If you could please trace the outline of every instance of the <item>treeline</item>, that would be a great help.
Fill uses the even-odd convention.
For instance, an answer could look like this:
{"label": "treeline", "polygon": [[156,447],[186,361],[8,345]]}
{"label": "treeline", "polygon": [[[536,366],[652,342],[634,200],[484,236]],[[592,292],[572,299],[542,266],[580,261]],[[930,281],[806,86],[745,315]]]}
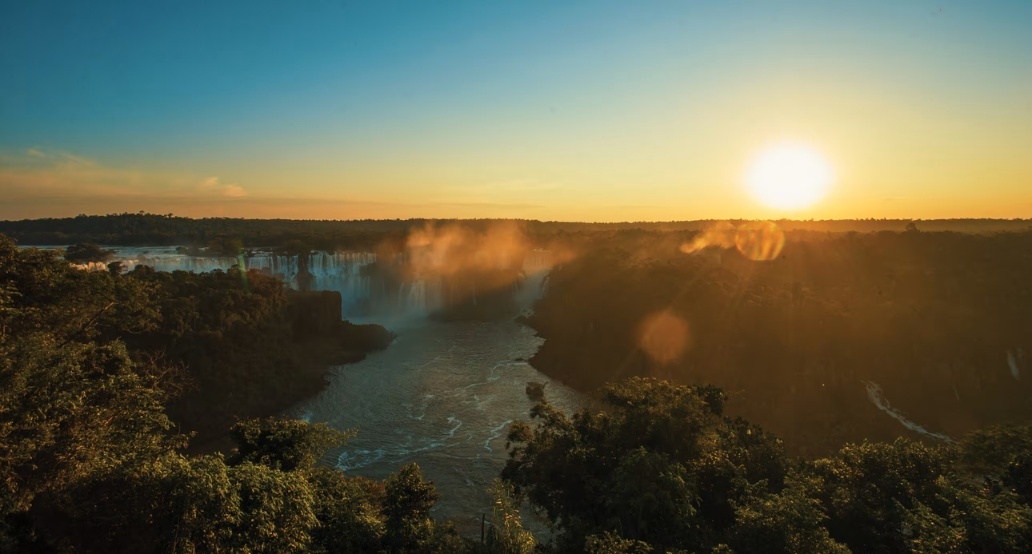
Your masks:
{"label": "treeline", "polygon": [[[381,244],[402,244],[409,231],[431,224],[458,223],[473,230],[482,229],[506,220],[479,219],[475,220],[310,220],[211,218],[194,219],[166,214],[152,214],[140,212],[103,215],[81,215],[71,218],[49,218],[0,222],[0,233],[8,235],[24,245],[43,245],[58,246],[87,243],[128,246],[183,246],[195,254],[235,255],[242,249],[269,248],[296,253],[301,250],[344,251],[374,251]],[[895,231],[905,231],[911,224],[924,231],[950,231],[970,233],[1022,232],[1032,229],[1032,219],[949,219],[927,220],[860,219],[852,220],[777,221],[784,231],[802,231],[823,233]],[[708,221],[595,223],[515,220],[536,244],[546,246],[559,239],[569,239],[574,236],[633,230],[656,232],[693,231],[704,229],[720,222]]]}
{"label": "treeline", "polygon": [[[515,423],[509,434],[510,459],[502,474],[520,498],[525,498],[545,515],[557,532],[549,551],[642,554],[653,552],[790,553],[1028,552],[1032,545],[1032,426],[995,428],[973,434],[959,446],[929,446],[903,439],[892,442],[847,444],[826,458],[807,460],[790,457],[777,437],[742,419],[724,416],[725,393],[712,386],[690,387],[652,379],[636,378],[602,388],[596,405],[573,414],[564,413],[544,402],[533,409],[534,424]],[[511,525],[507,536],[519,537]]]}
{"label": "treeline", "polygon": [[0,232],[13,238],[23,245],[65,245],[87,243],[128,246],[190,246],[202,249],[211,248],[220,255],[233,248],[303,248],[328,251],[343,250],[371,250],[387,237],[396,236],[403,238],[408,228],[420,222],[393,220],[359,220],[346,222],[307,220],[216,218],[192,219],[171,214],[124,213],[107,215],[82,215],[72,218],[52,218],[0,222]]}
{"label": "treeline", "polygon": [[712,247],[686,255],[681,246],[694,244],[698,234],[622,232],[551,272],[547,290],[529,322],[546,341],[530,362],[539,369],[585,391],[630,376],[657,376],[688,384],[709,383],[723,387],[734,399],[735,413],[776,432],[797,453],[825,454],[846,442],[869,439],[888,440],[908,430],[871,400],[878,399],[930,432],[958,436],[990,424],[1029,418],[1032,408],[1032,232],[985,235],[921,232],[815,235],[789,239],[776,260],[752,261],[733,248]]}

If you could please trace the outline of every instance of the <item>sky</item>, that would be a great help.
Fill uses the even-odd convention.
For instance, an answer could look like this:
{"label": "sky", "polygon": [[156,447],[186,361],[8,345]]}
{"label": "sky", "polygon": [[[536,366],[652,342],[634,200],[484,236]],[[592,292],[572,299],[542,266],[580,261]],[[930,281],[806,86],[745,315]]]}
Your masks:
{"label": "sky", "polygon": [[[742,218],[1032,218],[1032,1],[683,1],[357,2],[320,0],[223,2],[79,2],[40,0],[0,5],[0,220],[143,211],[187,216],[274,217],[317,219],[499,217],[549,220],[642,221]],[[790,210],[765,205],[749,192],[744,179],[753,158],[784,140],[807,145],[833,169],[834,178],[822,201]]]}

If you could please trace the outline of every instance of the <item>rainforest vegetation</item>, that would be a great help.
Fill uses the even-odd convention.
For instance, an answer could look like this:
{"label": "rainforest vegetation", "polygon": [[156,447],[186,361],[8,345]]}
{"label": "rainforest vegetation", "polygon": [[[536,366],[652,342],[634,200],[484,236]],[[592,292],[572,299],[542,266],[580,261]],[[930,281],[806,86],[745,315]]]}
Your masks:
{"label": "rainforest vegetation", "polygon": [[[0,231],[24,245],[71,245],[85,243],[130,246],[181,246],[196,254],[236,255],[241,249],[268,248],[288,251],[303,249],[331,251],[340,250],[358,250],[373,251],[384,243],[403,242],[409,230],[431,223],[446,223],[453,220],[311,220],[212,218],[195,219],[166,214],[153,214],[141,212],[103,215],[81,215],[71,218],[48,218],[0,222]],[[784,231],[847,232],[904,231],[911,222],[923,231],[950,231],[972,233],[1017,232],[1032,229],[1032,220],[1012,219],[958,219],[918,221],[891,219],[868,219],[864,220],[778,221]],[[526,233],[539,244],[546,245],[559,238],[567,240],[589,236],[598,239],[600,233],[633,230],[660,232],[701,230],[715,222],[707,221],[596,223],[521,220]],[[502,220],[479,219],[457,221],[470,229],[481,230]]]}
{"label": "rainforest vegetation", "polygon": [[829,455],[846,442],[867,439],[890,440],[897,436],[921,437],[878,408],[873,399],[883,399],[929,432],[957,438],[973,430],[1000,422],[1030,420],[1032,407],[1032,233],[970,234],[914,230],[897,233],[791,233],[775,260],[752,261],[735,249],[712,245],[687,254],[700,234],[623,231],[551,271],[545,296],[538,301],[529,322],[546,341],[531,362],[537,369],[587,391],[608,382],[634,376],[655,376],[686,384],[712,384],[722,387],[732,399],[730,411],[781,436],[794,454]]}
{"label": "rainforest vegetation", "polygon": [[1032,499],[1028,494],[1032,480],[1032,427],[999,428],[976,433],[960,445],[926,445],[901,438],[889,443],[849,443],[828,457],[810,460],[788,456],[780,439],[741,418],[724,416],[727,395],[717,387],[675,385],[665,381],[636,378],[605,386],[598,394],[599,405],[568,415],[543,402],[533,409],[534,424],[516,423],[510,431],[510,460],[502,474],[516,492],[542,511],[558,532],[553,548],[562,552],[918,552],[1023,552],[1032,544]]}
{"label": "rainforest vegetation", "polygon": [[[462,536],[430,515],[439,493],[414,464],[381,482],[347,475],[318,461],[351,436],[322,425],[270,417],[321,386],[324,367],[386,346],[392,337],[384,328],[340,322],[340,298],[332,293],[290,293],[278,280],[235,269],[205,274],[76,270],[55,251],[20,249],[6,236],[0,242],[0,551],[23,552],[915,552],[1027,552],[1032,542],[1032,430],[1025,360],[1032,351],[1028,287],[1032,279],[1032,234],[984,235],[926,232],[916,225],[908,232],[855,234],[796,231],[773,260],[753,261],[719,245],[685,252],[696,231],[602,230],[605,240],[577,241],[578,253],[556,268],[530,322],[547,341],[533,363],[593,394],[587,407],[571,415],[539,401],[527,422],[513,422],[508,433],[509,461],[494,489],[495,506],[482,540]],[[871,383],[913,420],[956,440],[940,440],[909,432],[870,400]],[[552,524],[552,537],[530,535],[522,523],[533,512]],[[225,434],[233,445],[215,452],[198,446],[197,431],[203,439]]]}

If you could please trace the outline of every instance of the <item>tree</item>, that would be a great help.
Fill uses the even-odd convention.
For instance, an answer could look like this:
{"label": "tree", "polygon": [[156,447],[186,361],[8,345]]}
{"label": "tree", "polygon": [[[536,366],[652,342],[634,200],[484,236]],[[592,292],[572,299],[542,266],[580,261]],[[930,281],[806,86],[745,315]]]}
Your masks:
{"label": "tree", "polygon": [[523,528],[518,507],[520,499],[515,494],[512,486],[497,478],[491,489],[493,501],[491,528],[488,545],[490,551],[500,554],[529,554],[535,551],[537,543],[532,533]]}
{"label": "tree", "polygon": [[303,421],[271,417],[263,419],[252,419],[235,424],[230,431],[231,436],[238,445],[238,451],[235,459],[236,463],[248,462],[260,464],[285,471],[310,470],[328,448],[341,446],[355,433],[337,431],[329,428],[326,423],[312,424]]}
{"label": "tree", "polygon": [[598,395],[604,410],[584,409],[570,417],[543,401],[530,412],[538,425],[514,424],[507,439],[511,455],[501,475],[546,515],[560,531],[560,547],[568,551],[584,550],[588,536],[603,537],[607,532],[620,534],[621,540],[642,541],[655,548],[709,550],[734,522],[734,505],[756,494],[767,494],[773,482],[783,481],[784,465],[776,439],[761,433],[750,435],[742,422],[722,419],[724,395],[718,388],[681,386],[653,379],[636,378],[606,386]]}
{"label": "tree", "polygon": [[729,536],[729,544],[738,552],[796,553],[801,552],[822,553],[846,553],[851,552],[846,546],[833,540],[823,525],[827,518],[819,502],[812,497],[818,482],[796,475],[780,493],[769,495],[758,495],[735,507],[735,525]]}
{"label": "tree", "polygon": [[310,541],[310,532],[317,525],[312,490],[302,474],[294,472],[285,472],[262,465],[246,462],[229,469],[229,475],[240,498],[241,519],[234,527],[234,538],[232,542],[234,549],[247,552],[301,552],[306,550]]}
{"label": "tree", "polygon": [[43,492],[60,490],[87,476],[92,472],[123,460],[149,456],[180,443],[176,438],[170,438],[164,433],[172,426],[162,410],[163,393],[152,388],[138,375],[123,345],[117,342],[105,345],[71,343],[62,346],[46,335],[33,335],[0,345],[5,350],[0,361],[0,441],[5,447],[0,453],[0,480],[5,484],[3,511],[28,509],[37,495]]}
{"label": "tree", "polygon": [[829,516],[827,525],[832,537],[848,546],[855,552],[904,552],[909,550],[908,539],[903,524],[906,514],[922,503],[929,503],[941,489],[937,479],[950,470],[953,454],[949,449],[927,447],[919,443],[898,439],[893,444],[868,443],[845,445],[835,457],[815,461],[812,468],[814,475],[823,481],[816,496]]}
{"label": "tree", "polygon": [[429,516],[430,509],[435,505],[438,499],[438,493],[433,483],[425,480],[417,464],[413,463],[404,467],[385,481],[385,495],[383,507],[386,529],[385,543],[390,552],[455,552],[465,548],[467,544],[448,526],[437,526]]}
{"label": "tree", "polygon": [[174,453],[166,453],[153,460],[119,464],[96,473],[70,487],[40,510],[50,541],[69,550],[100,552],[214,552],[228,549],[236,539],[242,517],[240,496],[228,468],[220,456],[188,458]]}
{"label": "tree", "polygon": [[114,251],[104,249],[93,243],[83,243],[69,246],[64,253],[64,258],[71,263],[82,264],[93,262],[104,262],[110,259],[114,255]]}
{"label": "tree", "polygon": [[847,545],[853,552],[896,552],[954,550],[988,552],[1023,552],[1032,544],[1032,508],[1021,503],[1014,492],[994,486],[979,486],[979,476],[964,473],[957,461],[957,449],[950,447],[931,447],[898,438],[893,444],[869,443],[845,445],[835,457],[814,461],[811,467],[812,475],[821,483],[813,494],[828,515],[826,526],[832,538]]}
{"label": "tree", "polygon": [[311,533],[312,539],[311,548],[313,552],[377,552],[382,550],[385,538],[386,528],[381,508],[385,494],[383,483],[362,478],[350,478],[335,468],[318,467],[311,471],[307,477],[313,491],[313,507],[318,523]]}
{"label": "tree", "polygon": [[654,549],[646,542],[621,538],[618,534],[607,531],[599,535],[592,535],[588,536],[585,542],[585,551],[591,554],[650,554]]}

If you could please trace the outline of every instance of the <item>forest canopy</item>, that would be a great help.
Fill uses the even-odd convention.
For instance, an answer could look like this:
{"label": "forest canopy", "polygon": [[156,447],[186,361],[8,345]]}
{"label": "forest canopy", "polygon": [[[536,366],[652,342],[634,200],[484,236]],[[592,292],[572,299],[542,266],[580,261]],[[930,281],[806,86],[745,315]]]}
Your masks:
{"label": "forest canopy", "polygon": [[[339,448],[351,435],[322,425],[259,415],[282,410],[281,396],[309,395],[322,377],[302,355],[318,340],[323,357],[353,357],[386,345],[391,337],[383,328],[353,326],[339,320],[340,307],[322,293],[293,294],[273,278],[235,269],[205,274],[77,270],[54,251],[21,248],[0,237],[0,551],[73,552],[654,552],[1027,552],[1032,539],[1032,425],[987,426],[949,442],[909,440],[841,442],[817,455],[790,448],[777,434],[740,413],[765,406],[741,394],[677,372],[703,365],[629,364],[623,332],[639,322],[640,312],[686,293],[700,305],[730,284],[748,321],[771,330],[776,312],[786,310],[817,337],[834,337],[845,321],[869,322],[875,338],[905,331],[911,341],[938,341],[934,332],[991,325],[994,319],[971,307],[991,307],[1002,321],[1026,313],[1016,276],[1027,274],[1027,236],[980,237],[918,232],[835,237],[790,245],[776,262],[757,264],[712,251],[697,257],[662,254],[691,235],[629,231],[557,269],[532,321],[551,342],[574,328],[588,333],[594,364],[570,365],[586,382],[599,384],[584,409],[571,414],[540,401],[527,422],[514,422],[508,433],[509,460],[494,489],[496,507],[482,542],[462,535],[430,514],[441,495],[413,464],[383,481],[359,478],[319,463],[327,449]],[[187,450],[192,430],[210,433],[201,420],[228,432],[234,445],[223,454]],[[981,349],[1020,348],[1026,323],[1016,322],[970,351],[972,368]],[[756,348],[775,348],[783,338],[731,327]],[[532,514],[545,518],[555,531],[551,538],[531,535],[521,522]],[[942,297],[968,321],[947,317],[919,300]],[[576,316],[568,329],[555,326],[561,308]],[[1004,370],[1001,381],[1017,396],[1023,387]],[[846,272],[861,253],[872,270]],[[693,275],[701,292],[684,292],[685,275]],[[584,324],[590,307],[612,315]],[[982,259],[1010,270],[990,273]],[[871,300],[878,290],[890,296],[879,304]],[[897,392],[915,375],[901,374]],[[1021,420],[1020,402],[1011,415]]]}

